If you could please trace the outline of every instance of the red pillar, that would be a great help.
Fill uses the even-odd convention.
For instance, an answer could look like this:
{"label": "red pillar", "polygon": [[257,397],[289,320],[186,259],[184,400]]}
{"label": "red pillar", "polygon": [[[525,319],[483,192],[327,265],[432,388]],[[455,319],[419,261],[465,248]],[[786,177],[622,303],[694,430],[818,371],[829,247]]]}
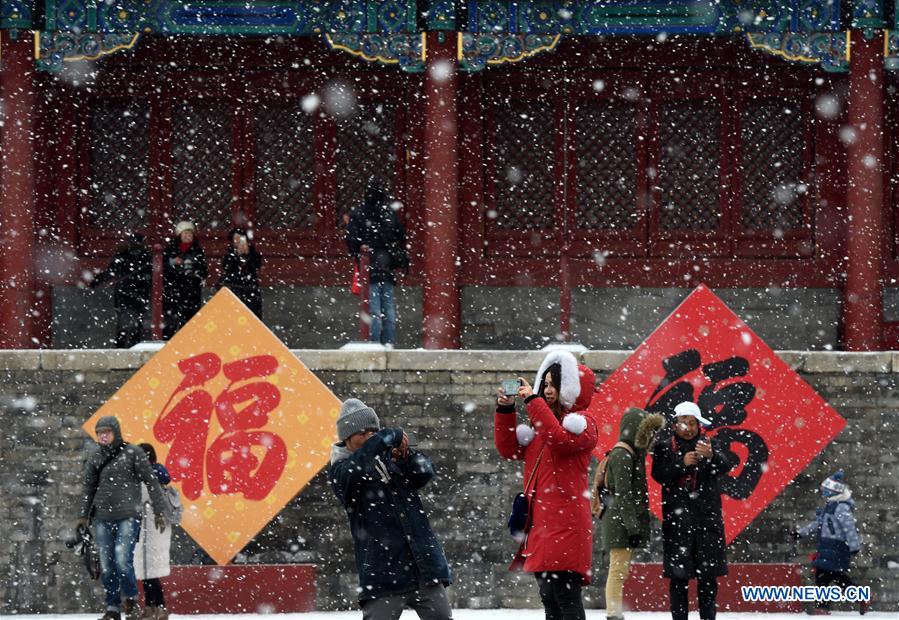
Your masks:
{"label": "red pillar", "polygon": [[31,348],[31,307],[35,284],[33,259],[35,247],[34,217],[35,211],[34,147],[32,137],[34,126],[33,117],[36,101],[34,80],[33,37],[29,31],[17,31],[17,40],[11,40],[9,31],[3,30],[0,34],[0,106],[3,116],[2,145],[0,149],[0,348]]}
{"label": "red pillar", "polygon": [[425,96],[424,109],[424,169],[423,190],[424,218],[422,234],[424,240],[423,307],[423,347],[427,349],[452,349],[460,347],[460,293],[457,285],[456,270],[458,259],[458,146],[456,34],[451,32],[436,32],[427,34],[427,57],[424,81]]}
{"label": "red pillar", "polygon": [[849,351],[872,351],[880,349],[883,317],[882,294],[882,278],[884,261],[883,230],[883,167],[885,159],[883,132],[884,98],[883,35],[879,30],[876,37],[867,41],[860,30],[852,30],[851,35],[851,53],[849,87],[848,122],[856,137],[848,146],[848,177],[847,200],[850,219],[847,225],[847,274],[843,298],[844,348]]}
{"label": "red pillar", "polygon": [[161,341],[163,338],[163,247],[160,243],[153,244],[153,266],[151,296],[151,336],[153,340]]}
{"label": "red pillar", "polygon": [[571,338],[570,326],[572,293],[571,288],[571,277],[569,259],[570,247],[566,244],[562,246],[560,261],[560,332],[564,342],[569,342]]}

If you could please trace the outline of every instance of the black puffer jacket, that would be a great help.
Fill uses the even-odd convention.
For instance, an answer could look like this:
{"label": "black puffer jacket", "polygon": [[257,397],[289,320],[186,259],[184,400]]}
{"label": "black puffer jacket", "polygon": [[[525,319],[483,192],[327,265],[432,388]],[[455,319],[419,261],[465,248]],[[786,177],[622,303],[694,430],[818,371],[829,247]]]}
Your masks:
{"label": "black puffer jacket", "polygon": [[222,274],[218,287],[227,287],[255,314],[260,318],[262,314],[261,293],[258,272],[262,264],[262,258],[254,246],[250,245],[247,254],[239,254],[232,246],[222,259]]}
{"label": "black puffer jacket", "polygon": [[391,449],[401,445],[403,434],[402,429],[383,429],[371,437],[360,449],[353,453],[338,444],[333,447],[328,477],[334,491],[346,510],[354,542],[356,565],[360,583],[359,602],[391,594],[407,593],[438,582],[448,586],[453,579],[441,545],[432,530],[418,493],[435,475],[433,463],[426,455],[410,449],[406,458],[394,463],[390,456]]}
{"label": "black puffer jacket", "polygon": [[361,208],[353,212],[347,227],[346,238],[349,253],[358,260],[362,245],[368,246],[370,255],[370,282],[396,282],[395,269],[408,269],[408,258],[406,252],[405,230],[390,205],[386,195],[382,191],[370,189]]}
{"label": "black puffer jacket", "polygon": [[690,441],[677,437],[669,427],[657,438],[653,451],[652,477],[662,485],[663,537],[663,576],[681,579],[727,575],[726,547],[721,502],[720,480],[737,464],[736,455],[726,450],[712,437],[713,455],[711,459],[701,459],[698,465],[688,467],[684,465],[684,454],[694,450],[702,432]]}
{"label": "black puffer jacket", "polygon": [[146,246],[142,235],[135,234],[130,237],[127,243],[119,249],[106,269],[97,275],[91,283],[92,288],[113,280],[115,281],[114,301],[116,308],[130,308],[145,312],[149,305],[152,282],[152,256],[150,251]]}

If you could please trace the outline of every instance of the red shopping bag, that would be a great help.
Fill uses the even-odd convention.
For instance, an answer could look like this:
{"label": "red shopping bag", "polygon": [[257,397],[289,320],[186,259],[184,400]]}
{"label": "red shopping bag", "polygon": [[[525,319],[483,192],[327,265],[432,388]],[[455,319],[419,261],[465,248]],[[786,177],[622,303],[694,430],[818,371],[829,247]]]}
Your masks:
{"label": "red shopping bag", "polygon": [[352,279],[351,284],[351,293],[354,295],[360,295],[362,291],[362,287],[360,281],[358,264],[354,262],[354,266]]}

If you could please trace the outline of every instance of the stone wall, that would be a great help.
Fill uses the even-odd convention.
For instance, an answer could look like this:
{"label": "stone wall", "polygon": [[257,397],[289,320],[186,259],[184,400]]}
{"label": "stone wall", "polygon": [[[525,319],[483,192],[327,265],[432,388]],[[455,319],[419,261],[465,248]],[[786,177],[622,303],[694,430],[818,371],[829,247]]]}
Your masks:
{"label": "stone wall", "polygon": [[[461,340],[464,349],[538,349],[557,340],[559,333],[559,292],[557,288],[480,286],[461,288],[462,323]],[[840,348],[840,292],[835,289],[767,289],[718,289],[714,292],[768,344],[777,349],[818,350]],[[637,347],[687,296],[691,289],[581,288],[572,291],[571,329],[574,340],[591,349],[629,349]],[[335,349],[358,337],[358,299],[345,287],[299,287],[277,286],[263,290],[263,321],[290,348]],[[53,289],[52,343],[55,348],[102,348],[114,346],[115,322],[111,288],[90,289],[59,287]],[[421,288],[400,286],[395,290],[398,313],[397,342],[398,348],[418,348],[421,344],[422,318]],[[896,297],[887,290],[885,311],[888,318],[894,315]]]}
{"label": "stone wall", "polygon": [[[532,579],[509,574],[506,568],[513,546],[504,527],[510,499],[520,484],[521,466],[499,460],[492,446],[493,394],[501,378],[533,373],[544,354],[532,351],[366,352],[299,350],[294,353],[340,398],[358,396],[376,408],[385,425],[402,426],[416,434],[420,448],[433,456],[440,476],[425,489],[424,499],[457,578],[449,592],[456,607],[540,607]],[[0,454],[4,474],[0,480],[0,522],[5,543],[0,549],[0,613],[100,611],[102,598],[96,582],[87,582],[78,559],[62,544],[61,533],[76,517],[82,454],[87,438],[79,426],[152,355],[143,351],[0,351]],[[899,609],[899,430],[899,353],[854,354],[819,352],[785,352],[780,355],[849,421],[845,431],[731,544],[729,559],[742,562],[806,562],[808,547],[795,547],[787,535],[794,524],[809,517],[818,503],[817,484],[838,467],[845,470],[858,501],[857,515],[865,545],[857,559],[856,580],[873,586],[880,609]],[[353,608],[356,582],[350,537],[344,514],[321,473],[242,552],[236,562],[312,562],[318,566],[318,607],[322,609]],[[628,356],[628,352],[596,351],[583,354],[583,360],[604,378]],[[173,547],[176,562],[202,564],[206,556],[179,530]],[[601,555],[597,544],[594,555],[598,578],[586,591],[589,607],[603,607]],[[637,561],[657,561],[661,558],[660,525],[655,523],[651,547],[637,554]]]}

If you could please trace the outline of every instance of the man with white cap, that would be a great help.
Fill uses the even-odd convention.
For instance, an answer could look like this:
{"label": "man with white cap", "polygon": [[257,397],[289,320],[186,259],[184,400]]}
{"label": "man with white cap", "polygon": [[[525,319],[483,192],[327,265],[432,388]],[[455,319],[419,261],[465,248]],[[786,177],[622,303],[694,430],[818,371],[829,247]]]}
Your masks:
{"label": "man with white cap", "polygon": [[431,458],[409,447],[409,439],[402,429],[382,429],[374,410],[358,399],[352,398],[343,403],[336,425],[338,441],[333,447],[328,477],[334,491],[346,510],[354,542],[356,565],[359,581],[358,596],[364,619],[397,620],[405,607],[413,608],[423,620],[451,620],[452,614],[445,588],[452,582],[451,573],[441,545],[434,534],[418,493],[436,474]]}
{"label": "man with white cap", "polygon": [[697,404],[686,400],[674,408],[673,425],[660,435],[653,450],[652,477],[662,485],[663,533],[663,576],[670,578],[670,606],[673,620],[688,620],[688,580],[695,578],[698,583],[700,619],[715,620],[716,610],[717,578],[727,574],[724,531],[719,482],[738,462],[736,455],[705,435],[701,426],[711,426],[712,422],[705,417]]}

